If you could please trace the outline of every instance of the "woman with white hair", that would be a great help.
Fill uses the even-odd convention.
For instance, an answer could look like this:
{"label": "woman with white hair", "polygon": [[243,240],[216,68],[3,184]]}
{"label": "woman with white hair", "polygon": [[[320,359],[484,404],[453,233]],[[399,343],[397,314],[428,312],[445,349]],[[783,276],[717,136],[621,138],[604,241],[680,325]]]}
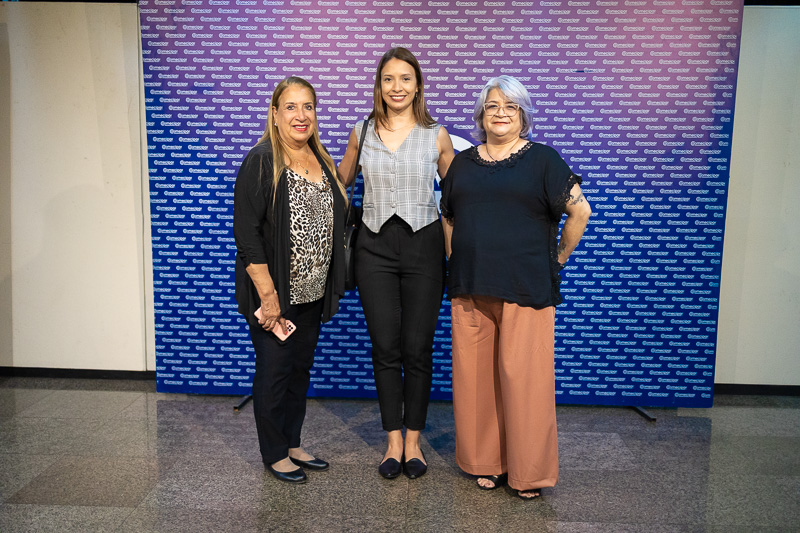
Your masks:
{"label": "woman with white hair", "polygon": [[[528,92],[518,80],[507,75],[491,79],[482,91],[473,116],[476,126],[473,136],[482,143],[456,155],[442,183],[441,207],[449,266],[448,295],[451,301],[453,348],[453,402],[456,430],[456,462],[463,471],[478,476],[478,487],[488,491],[507,483],[524,500],[540,497],[540,489],[554,486],[558,478],[558,450],[555,408],[554,349],[555,306],[561,303],[560,272],[581,238],[592,210],[580,189],[581,180],[554,149],[530,140],[533,109]],[[559,224],[563,213],[568,214],[559,238]]]}

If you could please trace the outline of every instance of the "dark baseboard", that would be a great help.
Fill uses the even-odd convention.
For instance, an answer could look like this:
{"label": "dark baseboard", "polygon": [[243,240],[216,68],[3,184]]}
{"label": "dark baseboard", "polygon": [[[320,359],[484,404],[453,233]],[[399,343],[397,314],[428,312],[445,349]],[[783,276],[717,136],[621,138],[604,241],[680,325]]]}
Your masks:
{"label": "dark baseboard", "polygon": [[0,366],[0,377],[27,377],[50,378],[98,379],[142,380],[156,381],[156,371],[134,371],[112,370],[70,369],[27,367],[10,367]]}
{"label": "dark baseboard", "polygon": [[795,6],[800,4],[797,0],[744,0],[744,5],[747,6]]}
{"label": "dark baseboard", "polygon": [[762,385],[740,384],[715,384],[714,391],[716,395],[754,395],[777,396],[800,396],[800,386],[792,385]]}

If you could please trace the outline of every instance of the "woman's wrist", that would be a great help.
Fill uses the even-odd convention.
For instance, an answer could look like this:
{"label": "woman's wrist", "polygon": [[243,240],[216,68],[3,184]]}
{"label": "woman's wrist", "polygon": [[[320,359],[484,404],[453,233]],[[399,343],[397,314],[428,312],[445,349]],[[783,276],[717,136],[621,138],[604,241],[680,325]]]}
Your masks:
{"label": "woman's wrist", "polygon": [[268,291],[258,294],[263,303],[263,301],[269,299],[270,297],[277,296],[277,292],[274,287],[270,290],[266,290]]}

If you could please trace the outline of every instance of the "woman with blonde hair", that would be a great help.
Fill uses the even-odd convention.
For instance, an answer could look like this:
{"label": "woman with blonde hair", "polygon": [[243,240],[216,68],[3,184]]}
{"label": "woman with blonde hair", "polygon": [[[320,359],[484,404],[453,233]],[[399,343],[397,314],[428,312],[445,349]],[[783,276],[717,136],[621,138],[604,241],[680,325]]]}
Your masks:
{"label": "woman with blonde hair", "polygon": [[280,481],[303,483],[308,479],[304,470],[325,470],[330,465],[305,451],[299,444],[306,407],[306,397],[321,321],[326,322],[337,312],[339,297],[344,294],[343,236],[346,198],[332,159],[320,141],[316,116],[316,92],[306,80],[292,76],[279,83],[272,96],[267,124],[262,138],[247,154],[240,167],[235,184],[233,229],[237,248],[235,293],[239,311],[247,320],[256,357],[253,391],[254,411],[262,459],[267,469]]}

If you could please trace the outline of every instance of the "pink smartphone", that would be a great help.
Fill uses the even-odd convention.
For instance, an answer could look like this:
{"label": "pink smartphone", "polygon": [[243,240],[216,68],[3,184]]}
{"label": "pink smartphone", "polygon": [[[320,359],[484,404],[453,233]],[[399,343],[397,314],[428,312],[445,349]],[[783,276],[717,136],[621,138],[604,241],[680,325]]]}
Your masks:
{"label": "pink smartphone", "polygon": [[[284,334],[282,329],[278,323],[275,324],[271,331],[276,337],[282,341],[284,341],[295,331],[296,327],[288,318],[285,322],[288,333]],[[259,307],[254,313],[257,319],[261,320],[261,308]]]}
{"label": "pink smartphone", "polygon": [[296,327],[290,320],[287,319],[285,320],[287,332],[285,335],[279,323],[275,324],[271,331],[279,340],[284,341],[295,331]]}

